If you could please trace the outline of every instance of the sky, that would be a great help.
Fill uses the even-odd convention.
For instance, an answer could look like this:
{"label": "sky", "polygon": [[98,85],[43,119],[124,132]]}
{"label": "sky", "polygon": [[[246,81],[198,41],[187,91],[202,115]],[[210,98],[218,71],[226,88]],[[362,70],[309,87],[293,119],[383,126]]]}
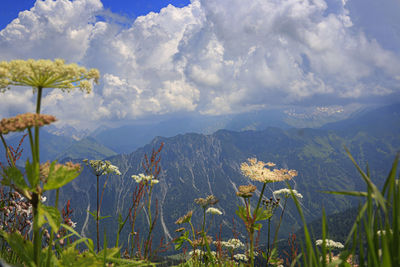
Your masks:
{"label": "sky", "polygon": [[[118,126],[140,119],[167,115],[196,114],[207,116],[230,114],[286,106],[297,107],[361,104],[366,105],[400,102],[400,0],[190,0],[153,1],[147,0],[124,1],[120,0],[37,0],[0,0],[0,61],[17,59],[62,58],[71,63],[75,62],[88,68],[98,68],[101,74],[100,84],[95,86],[92,94],[87,95],[77,90],[67,94],[58,89],[46,89],[43,101],[43,113],[55,115],[59,120],[58,126],[70,125],[80,129],[93,129],[100,125]],[[31,89],[14,87],[0,96],[0,118],[34,110],[34,97]]]}

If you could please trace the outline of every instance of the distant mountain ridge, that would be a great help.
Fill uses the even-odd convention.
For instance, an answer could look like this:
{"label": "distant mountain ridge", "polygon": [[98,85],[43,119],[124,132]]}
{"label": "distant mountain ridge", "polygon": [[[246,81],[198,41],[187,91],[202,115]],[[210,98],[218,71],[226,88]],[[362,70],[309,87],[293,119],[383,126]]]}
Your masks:
{"label": "distant mountain ridge", "polygon": [[[131,194],[135,187],[135,181],[129,176],[143,172],[141,162],[145,153],[150,154],[152,148],[157,148],[162,141],[164,145],[161,162],[162,170],[160,181],[155,188],[154,195],[158,200],[160,211],[156,233],[158,237],[162,236],[169,240],[174,236],[175,220],[191,209],[195,209],[194,221],[200,222],[200,211],[192,201],[196,198],[214,194],[220,200],[217,207],[223,211],[223,216],[215,218],[214,226],[222,223],[222,236],[232,236],[232,219],[236,217],[234,212],[240,201],[235,194],[238,186],[251,182],[240,174],[240,164],[250,157],[255,157],[261,160],[275,162],[278,166],[298,170],[299,176],[290,183],[305,197],[301,201],[308,221],[320,217],[322,205],[328,214],[344,210],[355,205],[357,200],[341,196],[336,196],[320,193],[325,190],[364,190],[364,184],[345,152],[343,146],[347,146],[357,161],[364,168],[367,162],[374,181],[380,186],[390,167],[395,154],[400,150],[400,130],[397,126],[380,128],[383,116],[387,122],[397,123],[399,106],[393,106],[394,112],[387,112],[382,108],[367,113],[350,123],[336,124],[337,129],[290,129],[268,128],[263,131],[244,131],[240,132],[221,130],[209,135],[191,133],[178,135],[173,137],[157,137],[149,144],[129,154],[121,154],[107,158],[121,169],[122,177],[113,176],[109,179],[104,197],[103,215],[111,215],[114,219],[104,219],[104,227],[109,231],[116,229],[116,219],[120,211],[124,216],[129,209]],[[61,196],[62,202],[71,199],[71,204],[75,209],[74,218],[78,223],[78,229],[84,234],[93,236],[95,229],[81,228],[90,218],[86,211],[95,208],[95,179],[87,169],[70,185],[62,190]],[[293,203],[290,202],[282,230],[283,235],[294,232],[300,225]],[[272,191],[285,187],[285,183],[275,183],[268,186],[267,196],[271,196]],[[142,216],[137,223],[139,229],[147,222]],[[243,232],[237,220],[235,226]],[[218,231],[214,228],[210,231]]]}

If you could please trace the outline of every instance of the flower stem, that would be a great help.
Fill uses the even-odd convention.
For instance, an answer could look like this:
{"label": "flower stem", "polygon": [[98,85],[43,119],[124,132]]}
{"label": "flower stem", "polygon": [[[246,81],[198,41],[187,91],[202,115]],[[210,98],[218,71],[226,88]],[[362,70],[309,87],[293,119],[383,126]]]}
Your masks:
{"label": "flower stem", "polygon": [[[51,229],[51,233],[49,242],[48,247],[48,251],[47,262],[46,266],[49,267],[50,267],[51,253],[53,244],[54,236],[54,231],[52,227]],[[55,203],[54,207],[58,209],[59,195],[59,187],[56,191],[56,196]]]}
{"label": "flower stem", "polygon": [[9,161],[14,168],[15,166],[14,159],[11,154],[9,147],[8,147],[4,138],[2,134],[0,134],[1,139],[4,147],[6,151],[7,155],[9,159]]}
{"label": "flower stem", "polygon": [[96,220],[96,224],[97,240],[97,252],[99,252],[99,246],[100,248],[99,239],[99,214],[100,210],[99,203],[99,175],[96,175],[97,179],[97,205]]}

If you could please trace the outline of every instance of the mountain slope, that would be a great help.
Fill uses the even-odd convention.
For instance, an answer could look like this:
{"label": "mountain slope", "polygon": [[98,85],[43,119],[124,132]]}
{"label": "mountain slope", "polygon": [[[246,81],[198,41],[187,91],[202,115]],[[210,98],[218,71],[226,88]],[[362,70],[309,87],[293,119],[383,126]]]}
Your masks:
{"label": "mountain slope", "polygon": [[55,157],[58,159],[70,158],[71,159],[81,159],[85,158],[96,159],[103,159],[108,157],[115,156],[117,153],[106,147],[91,137],[87,137],[83,139],[75,142],[63,152]]}
{"label": "mountain slope", "polygon": [[[395,153],[400,150],[398,139],[400,132],[397,127],[388,127],[384,133],[377,131],[375,125],[379,125],[380,121],[368,120],[371,130],[360,128],[364,121],[361,117],[357,127],[357,121],[339,131],[324,129],[294,129],[284,130],[277,128],[268,128],[263,131],[250,131],[238,132],[222,130],[211,135],[193,134],[178,135],[170,138],[157,137],[149,144],[128,155],[117,155],[109,159],[121,169],[122,177],[113,176],[109,179],[104,197],[103,215],[112,215],[113,219],[104,219],[104,225],[107,232],[116,231],[116,219],[120,211],[125,217],[130,206],[132,194],[135,188],[135,182],[130,176],[141,172],[141,162],[145,153],[149,156],[152,148],[157,148],[161,142],[165,142],[161,161],[162,171],[159,184],[154,188],[154,196],[158,201],[160,219],[155,231],[158,237],[163,236],[168,240],[174,237],[175,220],[191,209],[195,209],[194,221],[199,225],[201,218],[200,209],[192,202],[196,198],[214,194],[220,201],[217,206],[225,214],[214,219],[213,226],[222,225],[222,237],[232,236],[233,219],[238,220],[235,211],[240,201],[236,196],[236,187],[251,182],[240,174],[240,164],[250,157],[256,157],[261,160],[275,162],[278,166],[297,170],[299,174],[290,184],[305,196],[301,202],[308,221],[319,217],[323,206],[328,214],[344,210],[356,204],[356,199],[320,193],[325,190],[364,190],[364,183],[342,147],[346,145],[363,168],[368,164],[375,182],[380,186],[389,169]],[[80,228],[91,219],[85,210],[95,210],[95,177],[86,169],[71,185],[65,188],[61,194],[63,202],[70,198],[72,206],[76,207],[74,220],[78,222]],[[282,236],[295,231],[300,225],[293,203],[290,200],[282,229]],[[271,196],[272,191],[285,187],[285,183],[275,183],[268,186],[266,196]],[[137,221],[138,231],[143,231],[146,220],[142,216]],[[82,232],[92,236],[95,230],[85,226]],[[241,223],[236,220],[235,225],[238,231],[244,233]],[[368,118],[375,118],[371,114],[367,114]],[[211,228],[214,233],[220,229]],[[361,130],[351,132],[353,128]]]}

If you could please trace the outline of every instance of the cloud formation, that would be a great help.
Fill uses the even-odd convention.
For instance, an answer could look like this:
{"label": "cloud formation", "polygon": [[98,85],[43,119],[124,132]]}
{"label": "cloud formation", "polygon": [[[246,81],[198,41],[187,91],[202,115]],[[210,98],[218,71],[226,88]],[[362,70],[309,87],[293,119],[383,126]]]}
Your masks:
{"label": "cloud formation", "polygon": [[[44,112],[56,115],[60,120],[78,127],[96,125],[98,121],[114,121],[139,118],[151,114],[165,114],[177,112],[194,112],[204,114],[227,114],[278,105],[293,105],[316,101],[321,96],[330,98],[332,104],[400,93],[400,53],[387,45],[383,47],[379,39],[364,31],[359,19],[354,22],[346,1],[302,0],[193,0],[189,6],[178,8],[170,5],[159,12],[139,17],[127,26],[100,19],[98,15],[105,11],[100,0],[50,1],[38,1],[31,10],[20,13],[18,18],[0,32],[0,60],[8,60],[16,58],[61,58],[99,69],[102,75],[101,84],[95,88],[94,94],[85,96],[78,91],[67,95],[57,90],[49,91],[44,100]],[[7,114],[14,104],[9,101],[16,93],[12,90],[0,98],[1,116]],[[400,27],[400,20],[394,20],[395,26]],[[27,94],[23,99],[28,101]]]}

